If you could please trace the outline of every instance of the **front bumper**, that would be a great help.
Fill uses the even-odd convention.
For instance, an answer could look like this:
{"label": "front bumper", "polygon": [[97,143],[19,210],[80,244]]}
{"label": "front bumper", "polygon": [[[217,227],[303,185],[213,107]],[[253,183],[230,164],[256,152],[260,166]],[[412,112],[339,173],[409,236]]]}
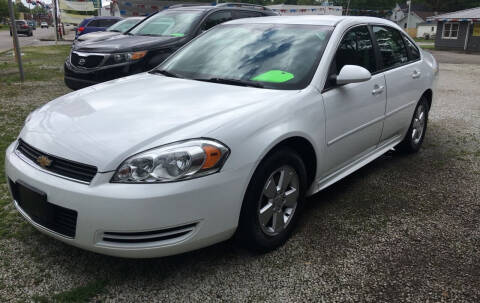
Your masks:
{"label": "front bumper", "polygon": [[[226,171],[193,180],[160,184],[114,184],[109,182],[114,172],[98,173],[89,185],[78,183],[57,177],[40,170],[20,158],[14,151],[17,143],[13,143],[6,151],[5,165],[7,177],[12,182],[20,181],[46,193],[48,202],[78,212],[75,238],[67,237],[46,228],[36,223],[21,209],[15,200],[15,205],[25,218],[40,231],[66,243],[94,252],[121,257],[140,258],[158,257],[176,254],[201,248],[231,238],[237,226],[243,195],[248,182],[249,167],[233,171]],[[155,231],[167,231],[184,226],[192,227],[189,232],[177,237],[159,240],[153,236],[151,240],[137,242],[126,242],[105,241],[107,235],[133,237]]]}

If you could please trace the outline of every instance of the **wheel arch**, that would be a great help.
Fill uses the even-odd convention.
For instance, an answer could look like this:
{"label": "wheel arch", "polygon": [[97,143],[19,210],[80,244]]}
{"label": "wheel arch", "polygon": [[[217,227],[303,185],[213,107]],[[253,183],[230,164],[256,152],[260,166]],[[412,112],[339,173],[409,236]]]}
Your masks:
{"label": "wheel arch", "polygon": [[433,97],[433,93],[432,89],[428,89],[423,93],[421,98],[425,98],[427,101],[428,106],[428,110],[430,111],[432,103]]}
{"label": "wheel arch", "polygon": [[277,150],[281,148],[286,147],[290,148],[296,152],[301,158],[305,166],[307,174],[307,188],[309,188],[315,179],[317,168],[317,155],[314,146],[311,141],[306,138],[298,135],[294,135],[283,139],[272,146],[263,156],[256,166],[255,170],[260,163],[266,159],[270,155]]}

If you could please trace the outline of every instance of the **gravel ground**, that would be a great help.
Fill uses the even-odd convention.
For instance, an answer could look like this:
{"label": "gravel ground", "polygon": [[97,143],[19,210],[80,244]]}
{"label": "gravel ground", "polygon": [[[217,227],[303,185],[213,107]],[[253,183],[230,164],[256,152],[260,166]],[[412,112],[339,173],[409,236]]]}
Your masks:
{"label": "gravel ground", "polygon": [[[480,302],[480,106],[479,95],[480,65],[442,64],[437,97],[431,112],[429,127],[423,149],[414,156],[401,156],[391,152],[330,188],[310,198],[301,224],[291,240],[277,251],[263,255],[253,255],[228,242],[180,256],[147,260],[127,260],[99,255],[74,248],[40,234],[24,223],[9,203],[3,209],[11,213],[15,233],[0,239],[0,301],[84,301],[146,302],[159,301],[255,301],[276,302],[335,301]],[[46,101],[64,90],[50,91],[44,89],[40,99],[33,95],[18,95],[11,101],[32,106]],[[8,199],[3,186],[1,199]],[[0,97],[3,106],[10,103]]]}

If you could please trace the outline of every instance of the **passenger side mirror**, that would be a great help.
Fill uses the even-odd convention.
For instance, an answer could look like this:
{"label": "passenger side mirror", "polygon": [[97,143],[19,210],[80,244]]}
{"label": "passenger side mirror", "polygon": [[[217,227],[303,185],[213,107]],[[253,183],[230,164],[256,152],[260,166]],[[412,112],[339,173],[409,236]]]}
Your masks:
{"label": "passenger side mirror", "polygon": [[354,65],[345,65],[341,70],[339,74],[336,77],[336,84],[339,85],[344,85],[346,84],[363,82],[370,80],[372,76],[370,72],[366,69],[360,66]]}

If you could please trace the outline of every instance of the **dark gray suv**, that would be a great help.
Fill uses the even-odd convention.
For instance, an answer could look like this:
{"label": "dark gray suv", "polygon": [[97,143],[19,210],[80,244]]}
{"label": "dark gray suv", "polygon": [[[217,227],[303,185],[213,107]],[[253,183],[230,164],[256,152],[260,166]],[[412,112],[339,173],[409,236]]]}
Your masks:
{"label": "dark gray suv", "polygon": [[[15,21],[16,25],[16,29],[18,34],[23,34],[28,36],[32,36],[33,35],[33,31],[31,25],[30,27],[26,20],[17,20]],[[12,36],[12,31],[10,28],[10,36]]]}

